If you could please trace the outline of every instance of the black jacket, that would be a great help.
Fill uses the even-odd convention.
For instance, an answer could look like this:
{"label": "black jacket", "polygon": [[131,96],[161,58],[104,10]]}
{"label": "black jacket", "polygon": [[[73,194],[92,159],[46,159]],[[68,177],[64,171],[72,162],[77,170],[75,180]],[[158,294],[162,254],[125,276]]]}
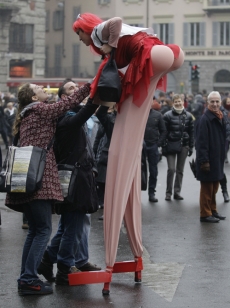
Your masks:
{"label": "black jacket", "polygon": [[[68,112],[58,120],[55,136],[55,142],[54,147],[55,155],[57,163],[73,165],[77,162],[82,155],[87,145],[87,142],[84,127],[85,122],[92,116],[98,107],[97,105],[93,104],[89,101],[85,106],[80,109],[76,114]],[[56,205],[56,209],[59,214],[63,212],[75,210],[74,204],[68,205],[70,204],[61,203]],[[93,167],[94,162],[91,158],[89,158],[91,161]]]}
{"label": "black jacket", "polygon": [[163,118],[160,112],[159,112],[155,110],[151,109],[149,115],[145,129],[144,140],[147,146],[157,143],[158,147],[160,147],[163,143],[166,137],[167,132]]}
{"label": "black jacket", "polygon": [[230,120],[228,116],[229,112],[229,111],[222,106],[220,106],[220,110],[221,110],[223,114],[226,127],[226,138],[229,142],[230,140]]}
{"label": "black jacket", "polygon": [[[102,140],[105,141],[102,148],[101,149],[100,155],[97,163],[98,175],[96,179],[97,182],[105,183],[106,179],[106,175],[108,159],[108,153],[112,135],[114,125],[116,116],[116,112],[108,113],[108,107],[102,106],[101,105],[96,114],[98,118],[104,129],[104,133],[106,136],[106,138]],[[96,148],[94,145],[94,152],[96,152]],[[96,141],[97,143],[97,138]]]}
{"label": "black jacket", "polygon": [[[184,109],[182,113],[180,114],[179,114],[173,109],[164,114],[163,120],[164,119],[167,131],[167,136],[166,138],[171,141],[177,141],[181,139],[183,136],[183,146],[187,146],[191,149],[193,148],[194,144],[194,122],[191,114]],[[185,117],[185,125],[182,137],[182,118]]]}
{"label": "black jacket", "polygon": [[[206,109],[205,113],[202,116],[199,121],[197,126],[196,143],[196,160],[197,180],[204,182],[214,181],[218,181],[223,179],[224,175],[223,170],[224,166],[225,154],[226,127],[226,122],[225,124],[224,117],[221,122],[210,110]],[[205,172],[200,169],[201,164],[205,163],[209,161],[210,167],[210,172]]]}

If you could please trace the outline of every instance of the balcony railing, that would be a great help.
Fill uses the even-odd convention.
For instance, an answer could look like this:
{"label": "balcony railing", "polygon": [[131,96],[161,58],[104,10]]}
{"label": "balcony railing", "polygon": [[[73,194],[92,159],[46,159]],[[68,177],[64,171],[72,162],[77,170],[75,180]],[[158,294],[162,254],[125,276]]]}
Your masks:
{"label": "balcony railing", "polygon": [[230,5],[230,1],[228,0],[208,0],[208,5],[211,6],[228,6]]}
{"label": "balcony railing", "polygon": [[12,52],[29,53],[33,53],[33,44],[23,43],[17,43],[13,42],[15,43],[9,43],[9,51]]}
{"label": "balcony railing", "polygon": [[209,15],[216,13],[223,13],[230,12],[230,0],[204,0],[203,5],[203,10]]}

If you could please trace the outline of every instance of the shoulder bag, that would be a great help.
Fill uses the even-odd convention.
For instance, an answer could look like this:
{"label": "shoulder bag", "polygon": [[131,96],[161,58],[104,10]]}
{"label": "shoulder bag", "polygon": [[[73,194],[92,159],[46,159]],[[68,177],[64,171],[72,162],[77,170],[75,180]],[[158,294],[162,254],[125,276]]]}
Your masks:
{"label": "shoulder bag", "polygon": [[[115,54],[115,49],[113,48],[110,54],[110,56],[103,69],[99,78],[98,85],[98,89],[99,97],[102,101],[111,102],[119,102],[121,95],[121,80],[118,71],[115,59],[114,60]],[[97,32],[95,32],[96,35],[98,39],[101,43],[103,45],[97,34]]]}
{"label": "shoulder bag", "polygon": [[14,138],[13,145],[9,147],[7,153],[0,176],[0,192],[19,193],[24,193],[29,194],[34,192],[38,190],[42,187],[42,180],[46,162],[46,156],[48,152],[52,146],[54,141],[54,136],[48,145],[46,149],[35,146],[16,147],[18,137]]}
{"label": "shoulder bag", "polygon": [[[92,155],[91,150],[86,148],[90,148],[89,140],[86,132],[87,146],[82,155],[74,165],[62,164],[58,164],[58,168],[59,178],[61,186],[64,199],[64,202],[70,203],[74,204],[75,209],[85,213],[93,213],[97,211],[99,207],[99,203],[97,194],[95,177],[93,173],[92,162],[87,158]],[[69,154],[68,158],[71,156]]]}

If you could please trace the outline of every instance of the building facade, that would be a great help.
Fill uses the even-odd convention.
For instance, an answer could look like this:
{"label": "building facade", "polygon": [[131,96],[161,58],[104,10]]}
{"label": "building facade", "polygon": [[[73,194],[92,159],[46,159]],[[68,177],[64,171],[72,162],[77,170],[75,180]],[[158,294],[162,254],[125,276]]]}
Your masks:
{"label": "building facade", "polygon": [[0,0],[0,54],[1,58],[0,67],[0,91],[4,92],[9,90],[13,92],[17,90],[17,85],[14,81],[15,78],[44,78],[45,70],[45,23],[46,17],[45,4],[46,4],[45,0],[34,1],[22,0]]}
{"label": "building facade", "polygon": [[[86,0],[38,0],[34,1],[22,0],[0,0],[0,50],[1,54],[0,79],[1,90],[6,79],[13,84],[13,79],[26,74],[35,78],[41,77],[63,79],[67,77],[78,78],[89,78],[94,77],[101,60],[99,56],[93,54],[85,45],[80,42],[78,36],[72,31],[72,24],[79,14],[85,12],[95,13],[105,20],[114,16],[120,16],[124,23],[137,26],[148,27],[153,27],[154,31],[165,44],[178,44],[185,51],[185,64],[177,71],[168,74],[168,91],[183,92],[190,93],[204,90],[208,92],[215,90],[223,92],[230,91],[230,23],[229,19],[230,7],[230,0]],[[195,65],[199,66],[200,78],[191,82],[191,68]],[[24,34],[19,36],[19,32]]]}
{"label": "building facade", "polygon": [[[230,23],[229,19],[230,7],[230,0],[96,0],[70,0],[66,1],[46,0],[47,17],[46,40],[46,77],[52,77],[56,75],[64,77],[94,77],[101,58],[93,55],[84,45],[80,43],[78,38],[72,30],[72,24],[79,13],[88,12],[95,13],[105,20],[114,16],[120,16],[124,23],[137,26],[148,27],[153,27],[154,31],[165,44],[178,44],[184,50],[185,56],[185,61],[183,66],[177,71],[168,74],[168,90],[190,93],[195,89],[195,92],[205,90],[208,92],[215,90],[223,92],[230,91]],[[199,80],[191,81],[191,68],[193,64],[199,66],[200,74]]]}

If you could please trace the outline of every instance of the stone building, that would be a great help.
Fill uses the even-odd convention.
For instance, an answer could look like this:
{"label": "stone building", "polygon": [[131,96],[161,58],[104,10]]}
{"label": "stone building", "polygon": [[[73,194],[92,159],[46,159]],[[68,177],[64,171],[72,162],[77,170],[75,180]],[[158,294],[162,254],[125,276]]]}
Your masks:
{"label": "stone building", "polygon": [[0,0],[0,70],[0,91],[4,92],[10,90],[13,92],[17,90],[18,83],[15,82],[15,79],[24,78],[44,78],[45,58],[45,19],[46,15],[45,6],[46,1],[44,0],[35,1],[21,0]]}
{"label": "stone building", "polygon": [[[185,62],[180,70],[168,74],[168,91],[173,90],[177,92],[188,92],[201,90],[205,89],[208,92],[215,89],[222,92],[230,91],[230,23],[229,19],[230,7],[230,0],[96,0],[70,0],[66,1],[52,0],[46,0],[47,17],[46,28],[46,77],[91,77],[95,75],[98,66],[100,62],[100,58],[92,54],[87,47],[80,43],[78,38],[72,30],[72,24],[79,13],[88,12],[95,13],[105,20],[114,16],[120,16],[124,23],[137,26],[152,27],[159,38],[167,44],[174,43],[180,45],[185,53]],[[199,80],[191,81],[191,65],[200,65],[200,76]]]}
{"label": "stone building", "polygon": [[[168,74],[168,91],[172,90],[176,92],[195,92],[205,90],[209,92],[213,90],[224,92],[230,91],[230,23],[229,19],[230,7],[230,0],[45,0],[0,0],[0,54],[1,58],[0,71],[0,91],[5,89],[6,84],[13,89],[15,79],[23,74],[44,82],[44,77],[53,80],[61,80],[67,77],[80,78],[89,78],[94,77],[101,60],[99,56],[92,54],[90,50],[80,42],[78,36],[72,31],[72,25],[78,14],[85,12],[95,13],[105,20],[114,16],[120,16],[126,24],[147,27],[153,27],[154,31],[165,44],[179,44],[184,51],[185,55],[184,65],[177,71]],[[196,65],[200,66],[200,78],[191,82],[191,67]]]}

